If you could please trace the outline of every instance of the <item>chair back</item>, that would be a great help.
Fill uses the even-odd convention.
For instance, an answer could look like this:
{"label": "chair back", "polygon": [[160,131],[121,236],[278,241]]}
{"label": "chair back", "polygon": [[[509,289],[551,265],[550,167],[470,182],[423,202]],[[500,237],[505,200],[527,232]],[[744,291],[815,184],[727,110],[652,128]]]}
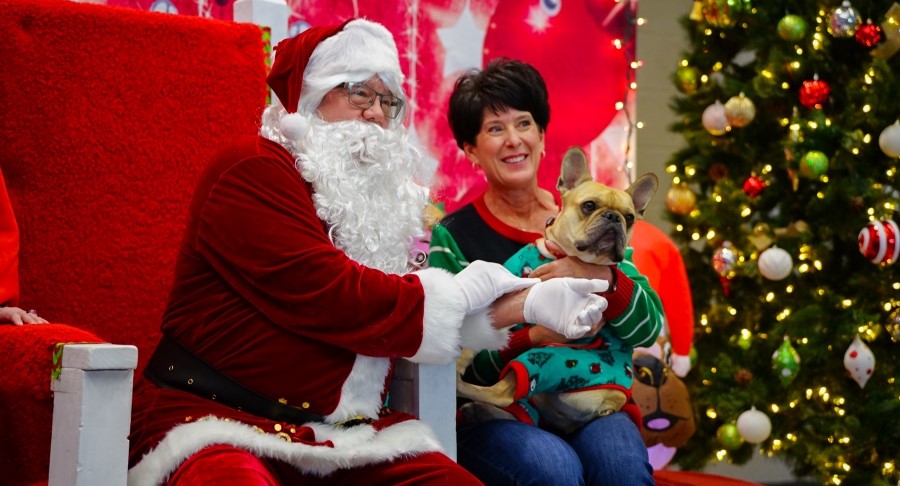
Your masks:
{"label": "chair back", "polygon": [[[0,31],[5,33],[0,49],[0,134],[0,163],[20,232],[20,306],[37,309],[43,318],[82,330],[63,339],[89,339],[92,334],[107,342],[139,346],[139,373],[156,341],[194,184],[212,152],[234,138],[256,133],[267,93],[265,85],[267,45],[259,26],[56,0],[0,0]],[[1,400],[19,400],[0,405],[15,416],[4,418],[3,443],[0,449],[0,471],[23,473],[5,484],[25,484],[46,479],[52,405],[49,388],[52,349],[62,326],[44,326],[47,330],[4,327],[0,339],[5,355],[0,362],[8,376],[0,380]]]}

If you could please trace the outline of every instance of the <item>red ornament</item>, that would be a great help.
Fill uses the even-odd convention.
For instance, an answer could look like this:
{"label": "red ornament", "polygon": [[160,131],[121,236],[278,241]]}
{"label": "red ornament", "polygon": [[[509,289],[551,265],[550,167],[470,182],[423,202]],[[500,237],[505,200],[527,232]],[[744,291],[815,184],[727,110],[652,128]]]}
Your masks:
{"label": "red ornament", "polygon": [[864,228],[860,232],[858,236],[858,246],[861,253],[864,257],[873,263],[880,265],[887,266],[896,262],[900,257],[900,229],[895,221],[889,220],[881,220],[883,221],[871,222]]}
{"label": "red ornament", "polygon": [[743,190],[751,199],[757,197],[766,187],[765,182],[760,178],[758,176],[752,175],[745,182],[743,186]]}
{"label": "red ornament", "polygon": [[800,103],[807,108],[821,108],[821,105],[828,100],[830,93],[830,87],[828,83],[817,79],[804,81],[799,91],[799,95]]}
{"label": "red ornament", "polygon": [[863,46],[871,48],[878,44],[883,39],[883,33],[881,27],[875,24],[868,23],[859,27],[854,36],[857,41]]}

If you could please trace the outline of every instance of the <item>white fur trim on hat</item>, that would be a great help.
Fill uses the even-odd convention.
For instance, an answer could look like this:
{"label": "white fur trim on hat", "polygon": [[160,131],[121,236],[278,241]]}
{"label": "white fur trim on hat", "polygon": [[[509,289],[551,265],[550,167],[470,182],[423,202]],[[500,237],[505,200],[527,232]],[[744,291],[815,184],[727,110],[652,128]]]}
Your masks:
{"label": "white fur trim on hat", "polygon": [[377,74],[395,96],[405,98],[402,88],[404,78],[399,62],[399,54],[392,34],[382,25],[363,19],[357,19],[350,22],[338,33],[320,42],[311,55],[303,75],[303,85],[297,111],[302,114],[312,115],[328,91],[344,82],[362,82]]}
{"label": "white fur trim on hat", "polygon": [[279,123],[279,130],[284,137],[292,141],[299,141],[304,139],[310,128],[310,122],[307,116],[296,113],[286,113],[281,119]]}

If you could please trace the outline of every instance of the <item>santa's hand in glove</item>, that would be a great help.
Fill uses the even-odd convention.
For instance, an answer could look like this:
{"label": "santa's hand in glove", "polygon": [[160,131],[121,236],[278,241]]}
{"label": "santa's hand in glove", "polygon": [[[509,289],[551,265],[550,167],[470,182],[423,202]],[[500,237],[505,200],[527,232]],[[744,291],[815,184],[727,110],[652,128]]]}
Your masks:
{"label": "santa's hand in glove", "polygon": [[510,292],[525,289],[539,283],[540,279],[532,278],[521,278],[514,275],[500,264],[478,260],[471,263],[465,268],[454,276],[454,281],[460,285],[466,300],[466,314],[471,314],[487,308],[498,298]]}
{"label": "santa's hand in glove", "polygon": [[603,311],[608,307],[608,300],[594,293],[606,291],[609,286],[608,281],[574,278],[556,278],[538,283],[529,289],[524,306],[524,316],[527,321],[552,329],[570,339],[580,338],[590,331],[594,325],[601,320]]}

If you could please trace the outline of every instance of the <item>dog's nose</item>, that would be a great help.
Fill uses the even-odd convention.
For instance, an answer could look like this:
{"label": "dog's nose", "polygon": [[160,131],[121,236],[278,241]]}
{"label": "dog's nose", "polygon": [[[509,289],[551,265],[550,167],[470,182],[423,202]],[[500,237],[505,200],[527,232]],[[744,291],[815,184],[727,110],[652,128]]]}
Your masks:
{"label": "dog's nose", "polygon": [[607,212],[603,214],[603,218],[613,223],[617,223],[621,221],[620,220],[618,213],[614,211],[607,211]]}

